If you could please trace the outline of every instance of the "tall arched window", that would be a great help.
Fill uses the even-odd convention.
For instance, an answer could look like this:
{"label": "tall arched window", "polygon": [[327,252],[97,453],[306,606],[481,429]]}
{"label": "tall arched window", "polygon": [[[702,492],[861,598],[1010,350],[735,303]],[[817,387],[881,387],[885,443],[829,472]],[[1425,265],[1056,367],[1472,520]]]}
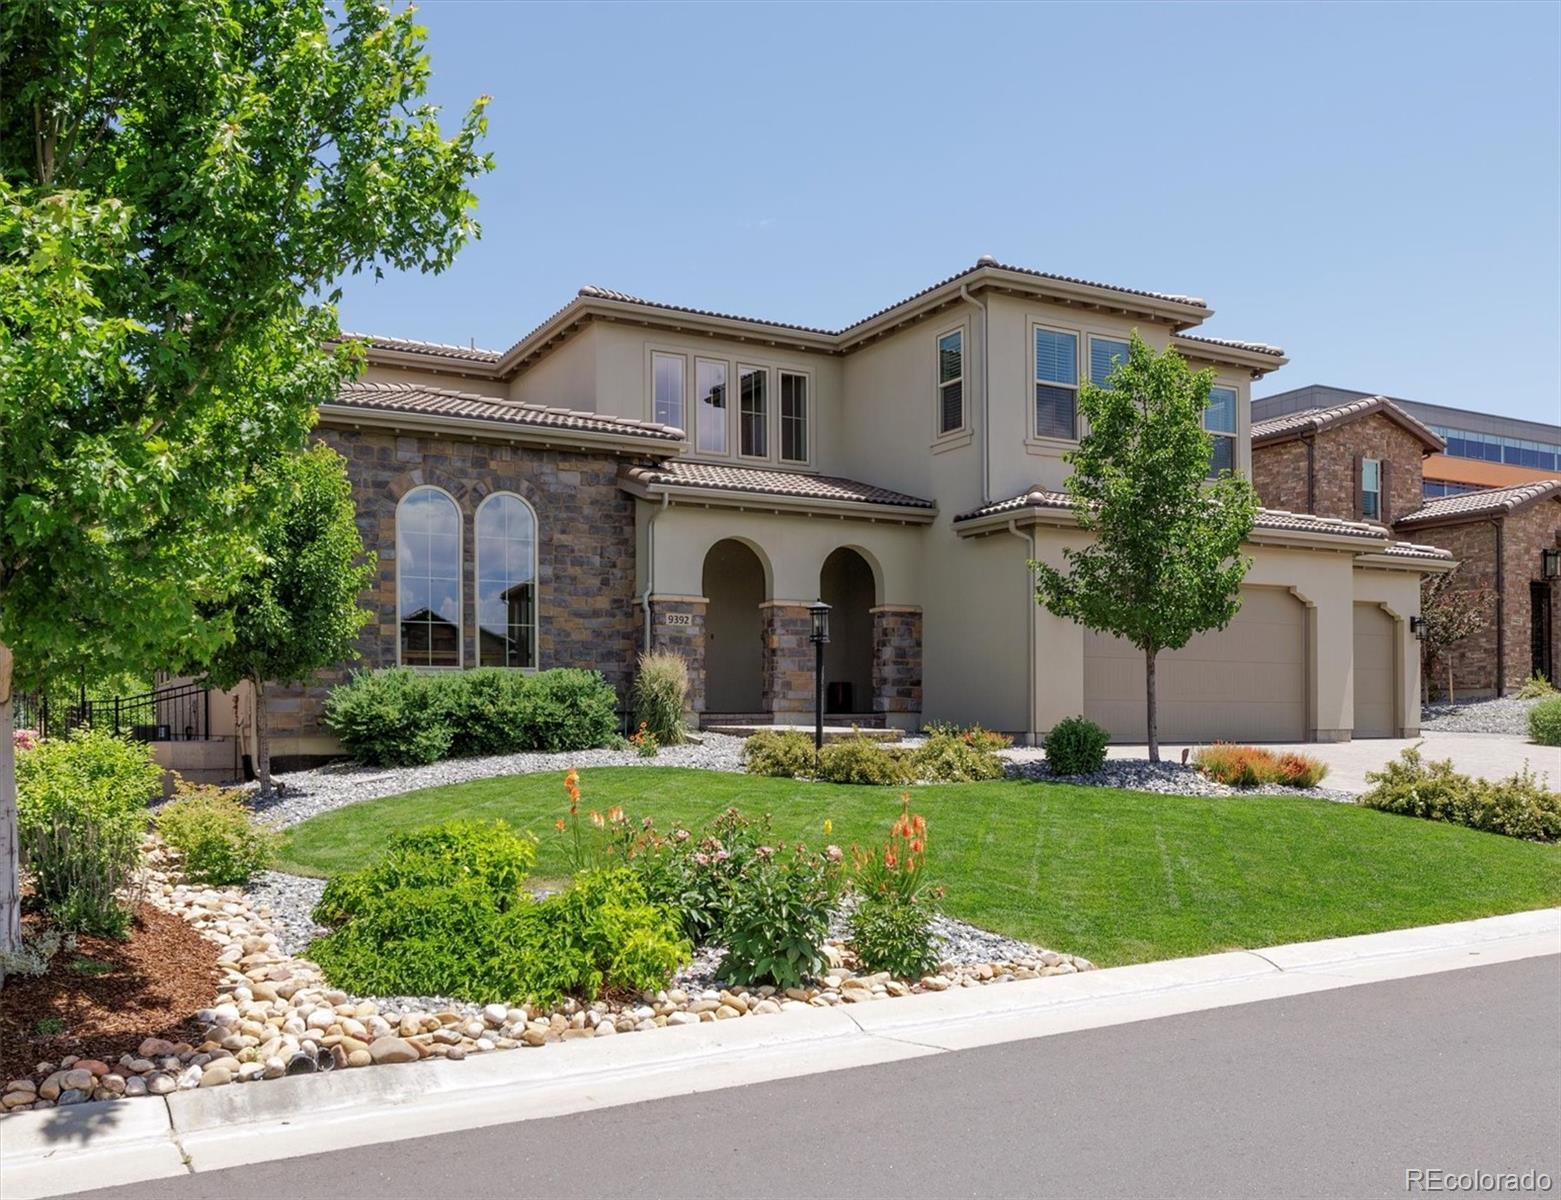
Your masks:
{"label": "tall arched window", "polygon": [[531,506],[514,494],[498,493],[486,498],[477,511],[476,528],[479,647],[479,666],[535,668],[537,664],[537,524]]}
{"label": "tall arched window", "polygon": [[462,586],[460,513],[452,497],[438,488],[425,486],[412,489],[401,501],[397,511],[397,573],[400,663],[411,666],[461,667]]}

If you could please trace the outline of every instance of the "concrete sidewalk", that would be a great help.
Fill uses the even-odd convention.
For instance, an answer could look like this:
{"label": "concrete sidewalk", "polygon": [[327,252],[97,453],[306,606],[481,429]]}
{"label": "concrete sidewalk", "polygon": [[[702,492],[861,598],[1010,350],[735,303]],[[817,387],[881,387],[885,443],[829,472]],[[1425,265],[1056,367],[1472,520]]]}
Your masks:
{"label": "concrete sidewalk", "polygon": [[[1403,749],[1419,745],[1426,759],[1451,759],[1459,772],[1491,780],[1513,774],[1526,762],[1536,773],[1548,773],[1553,787],[1561,786],[1561,748],[1540,746],[1515,735],[1428,731],[1413,739],[1366,739],[1337,743],[1265,744],[1266,748],[1282,753],[1291,750],[1323,760],[1330,768],[1322,786],[1361,793],[1369,788],[1365,773],[1378,770],[1398,756]],[[1148,755],[1145,744],[1125,744],[1108,747],[1108,759],[1142,759]],[[1198,743],[1161,743],[1161,759],[1179,762],[1183,750],[1196,750]]]}
{"label": "concrete sidewalk", "polygon": [[632,1038],[591,1040],[548,1049],[302,1077],[142,1100],[99,1103],[11,1115],[0,1121],[0,1170],[7,1200],[37,1197],[545,1117],[899,1060],[1389,980],[1561,953],[1561,908],[1452,924],[1148,964],[775,1016],[770,1019],[699,1024]]}

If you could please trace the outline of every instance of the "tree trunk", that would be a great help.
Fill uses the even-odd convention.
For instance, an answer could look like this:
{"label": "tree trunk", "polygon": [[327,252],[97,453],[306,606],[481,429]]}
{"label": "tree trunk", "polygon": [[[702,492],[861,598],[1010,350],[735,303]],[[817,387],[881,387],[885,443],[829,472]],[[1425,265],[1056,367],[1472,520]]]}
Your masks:
{"label": "tree trunk", "polygon": [[1157,722],[1156,699],[1156,667],[1157,649],[1146,649],[1146,704],[1148,756],[1150,762],[1156,763],[1160,762]]}
{"label": "tree trunk", "polygon": [[[0,951],[15,952],[20,948],[20,885],[15,748],[13,734],[12,651],[0,643]],[[0,986],[4,981],[4,970],[0,967]]]}
{"label": "tree trunk", "polygon": [[1453,680],[1453,666],[1451,654],[1449,655],[1448,662],[1448,687],[1447,692],[1448,700],[1448,704],[1451,705],[1455,703]]}
{"label": "tree trunk", "polygon": [[260,796],[269,799],[273,793],[270,768],[269,718],[266,710],[264,682],[258,679],[251,679],[254,697],[254,722],[256,770],[260,785]]}

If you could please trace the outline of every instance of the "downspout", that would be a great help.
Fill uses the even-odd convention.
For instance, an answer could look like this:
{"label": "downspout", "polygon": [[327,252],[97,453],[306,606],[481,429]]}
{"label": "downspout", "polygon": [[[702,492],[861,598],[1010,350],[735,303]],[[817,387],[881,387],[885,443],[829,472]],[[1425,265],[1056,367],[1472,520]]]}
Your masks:
{"label": "downspout", "polygon": [[644,651],[649,654],[652,649],[651,598],[654,587],[654,533],[656,521],[669,508],[670,494],[664,491],[662,495],[662,503],[651,515],[647,523],[646,570],[646,587],[641,599],[644,622]]}
{"label": "downspout", "polygon": [[[1036,705],[1035,612],[1034,574],[1032,569],[1029,591],[1027,591],[1026,622],[1027,644],[1026,664],[1028,744],[1033,746],[1038,744]],[[1019,532],[1017,519],[1011,519],[1006,527],[1008,532],[1026,542],[1028,550],[1027,563],[1036,560],[1037,550],[1033,525],[1028,533]]]}
{"label": "downspout", "polygon": [[1498,698],[1505,694],[1505,632],[1506,586],[1504,564],[1504,523],[1500,518],[1490,521],[1495,532],[1496,628],[1496,669],[1495,694]]}
{"label": "downspout", "polygon": [[960,297],[981,311],[981,405],[980,428],[981,450],[981,503],[991,503],[990,474],[989,403],[989,361],[988,306],[984,300],[977,300],[971,293],[967,284],[961,284]]}

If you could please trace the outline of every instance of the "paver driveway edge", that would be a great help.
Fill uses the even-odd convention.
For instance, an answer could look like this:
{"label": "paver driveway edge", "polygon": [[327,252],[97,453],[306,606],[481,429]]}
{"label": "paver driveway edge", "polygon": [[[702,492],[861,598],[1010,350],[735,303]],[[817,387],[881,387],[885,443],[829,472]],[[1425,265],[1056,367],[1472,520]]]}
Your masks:
{"label": "paver driveway edge", "polygon": [[6,1200],[18,1200],[362,1145],[563,1114],[1300,994],[1561,952],[1561,907],[1450,924],[1161,962],[780,1015],[762,1020],[717,1022],[465,1060],[380,1067],[175,1094],[166,1099],[106,1102],[9,1115],[0,1121],[0,1169]]}

